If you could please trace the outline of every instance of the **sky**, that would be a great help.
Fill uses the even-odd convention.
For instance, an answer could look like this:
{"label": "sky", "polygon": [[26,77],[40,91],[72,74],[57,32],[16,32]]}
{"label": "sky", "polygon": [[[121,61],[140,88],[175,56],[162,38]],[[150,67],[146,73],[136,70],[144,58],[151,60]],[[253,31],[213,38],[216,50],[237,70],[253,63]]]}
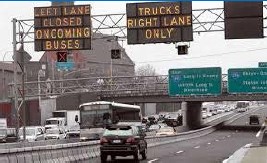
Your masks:
{"label": "sky", "polygon": [[[126,41],[120,42],[123,46],[129,56],[135,63],[137,68],[148,63],[153,66],[158,74],[164,75],[168,74],[168,69],[183,68],[214,67],[222,67],[223,73],[227,73],[228,68],[239,68],[258,67],[258,62],[267,62],[267,38],[259,39],[225,40],[224,37],[224,32],[206,32],[198,34],[194,34],[194,40],[190,44],[188,55],[178,55],[174,44],[156,44],[134,45],[127,45]],[[22,1],[16,2],[6,1],[0,1],[0,19],[1,23],[0,30],[0,61],[8,61],[12,60],[12,24],[11,22],[12,18],[23,19],[33,19],[33,11],[34,7],[50,6],[50,1],[34,1]],[[117,1],[87,1],[85,2],[75,2],[75,4],[90,4],[92,7],[92,15],[126,13],[126,3],[131,3],[133,2]],[[224,3],[219,1],[215,2],[203,2],[192,2],[193,9],[222,8]],[[31,54],[32,60],[37,61],[41,57],[42,53],[38,52],[34,52],[33,43],[25,45],[25,50]],[[264,17],[266,17],[266,8],[264,11]],[[267,26],[265,22],[263,26]],[[264,35],[266,36],[266,31]]]}

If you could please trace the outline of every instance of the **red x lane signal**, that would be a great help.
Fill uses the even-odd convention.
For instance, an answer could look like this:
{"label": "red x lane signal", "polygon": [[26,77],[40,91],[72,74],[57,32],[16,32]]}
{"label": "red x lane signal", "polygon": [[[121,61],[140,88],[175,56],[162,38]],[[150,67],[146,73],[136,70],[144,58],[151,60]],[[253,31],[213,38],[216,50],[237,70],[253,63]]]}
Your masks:
{"label": "red x lane signal", "polygon": [[57,55],[57,62],[67,62],[67,52],[58,52],[56,53]]}

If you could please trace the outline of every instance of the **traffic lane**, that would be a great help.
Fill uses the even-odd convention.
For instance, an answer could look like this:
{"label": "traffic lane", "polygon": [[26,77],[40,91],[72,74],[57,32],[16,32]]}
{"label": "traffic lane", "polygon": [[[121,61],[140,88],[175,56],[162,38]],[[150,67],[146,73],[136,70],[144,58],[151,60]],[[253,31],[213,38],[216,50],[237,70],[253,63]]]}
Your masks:
{"label": "traffic lane", "polygon": [[[252,108],[249,110],[250,112],[249,114],[245,115],[247,112],[240,113],[242,114],[240,115],[244,114],[244,116],[243,117],[236,120],[232,123],[231,122],[230,126],[250,126],[249,123],[249,119],[250,115],[259,115],[260,119],[259,118],[260,122],[259,126],[261,126],[267,116],[267,108],[260,107],[262,108]],[[254,113],[253,110],[254,110],[257,109]]]}
{"label": "traffic lane", "polygon": [[203,124],[206,125],[204,124],[208,125],[212,125],[215,121],[216,123],[216,120],[221,119],[221,118],[226,116],[229,115],[234,115],[234,112],[232,111],[228,112],[225,112],[220,114],[214,115],[205,119],[203,119]]}
{"label": "traffic lane", "polygon": [[[147,159],[145,160],[140,160],[140,162],[147,162],[153,160],[158,161],[157,159],[162,160],[159,158],[173,157],[171,156],[176,155],[176,152],[183,151],[187,151],[189,149],[194,148],[200,146],[215,144],[216,142],[226,138],[230,135],[230,137],[231,137],[237,133],[233,131],[217,131],[208,135],[201,137],[170,144],[148,148]],[[122,163],[130,161],[132,162],[133,161],[133,157],[131,156],[127,156],[129,157],[117,157],[116,162]],[[101,162],[99,156],[98,158],[90,159],[90,162],[95,163],[99,163]],[[115,162],[110,160],[110,156],[107,162]],[[257,134],[254,134],[254,138],[255,136]],[[190,155],[187,157],[191,157]]]}
{"label": "traffic lane", "polygon": [[[229,117],[230,116],[232,116],[240,113],[235,113],[231,111],[232,112],[227,112],[220,114],[215,115],[207,118],[205,119],[203,119],[203,127],[214,125],[218,124],[219,122],[223,121]],[[188,127],[184,126],[177,126],[179,127],[174,127],[177,133],[187,132],[191,130]],[[146,132],[147,136],[154,136],[156,135],[156,131],[149,131],[151,132]]]}
{"label": "traffic lane", "polygon": [[227,158],[238,149],[246,144],[251,143],[255,143],[257,144],[259,140],[255,138],[256,132],[229,132],[219,131],[209,135],[207,140],[204,135],[203,139],[197,139],[199,140],[194,139],[185,144],[181,143],[182,142],[169,145],[159,146],[153,150],[151,149],[147,152],[149,153],[147,161],[154,160],[153,163],[167,163],[171,162],[188,163],[194,162],[203,163],[220,163]]}

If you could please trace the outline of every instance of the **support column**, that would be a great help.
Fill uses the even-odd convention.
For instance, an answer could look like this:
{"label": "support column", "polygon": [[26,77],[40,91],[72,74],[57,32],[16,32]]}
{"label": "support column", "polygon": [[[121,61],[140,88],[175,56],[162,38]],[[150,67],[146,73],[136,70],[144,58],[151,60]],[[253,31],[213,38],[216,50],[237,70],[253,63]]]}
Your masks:
{"label": "support column", "polygon": [[181,105],[181,110],[183,118],[183,123],[182,121],[183,125],[182,126],[186,127],[187,125],[186,118],[187,120],[186,116],[187,108],[187,102],[182,102]]}
{"label": "support column", "polygon": [[187,102],[186,117],[185,115],[186,120],[186,124],[187,126],[190,130],[195,129],[197,129],[201,127],[202,123],[201,113],[202,109],[201,110],[202,105],[202,102]]}

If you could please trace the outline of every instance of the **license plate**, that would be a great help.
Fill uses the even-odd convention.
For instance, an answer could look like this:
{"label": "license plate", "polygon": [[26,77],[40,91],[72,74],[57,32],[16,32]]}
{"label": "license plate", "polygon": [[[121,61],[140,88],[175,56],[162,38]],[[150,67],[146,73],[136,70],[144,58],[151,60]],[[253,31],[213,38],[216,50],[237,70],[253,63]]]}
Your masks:
{"label": "license plate", "polygon": [[121,143],[121,140],[113,140],[113,143]]}

